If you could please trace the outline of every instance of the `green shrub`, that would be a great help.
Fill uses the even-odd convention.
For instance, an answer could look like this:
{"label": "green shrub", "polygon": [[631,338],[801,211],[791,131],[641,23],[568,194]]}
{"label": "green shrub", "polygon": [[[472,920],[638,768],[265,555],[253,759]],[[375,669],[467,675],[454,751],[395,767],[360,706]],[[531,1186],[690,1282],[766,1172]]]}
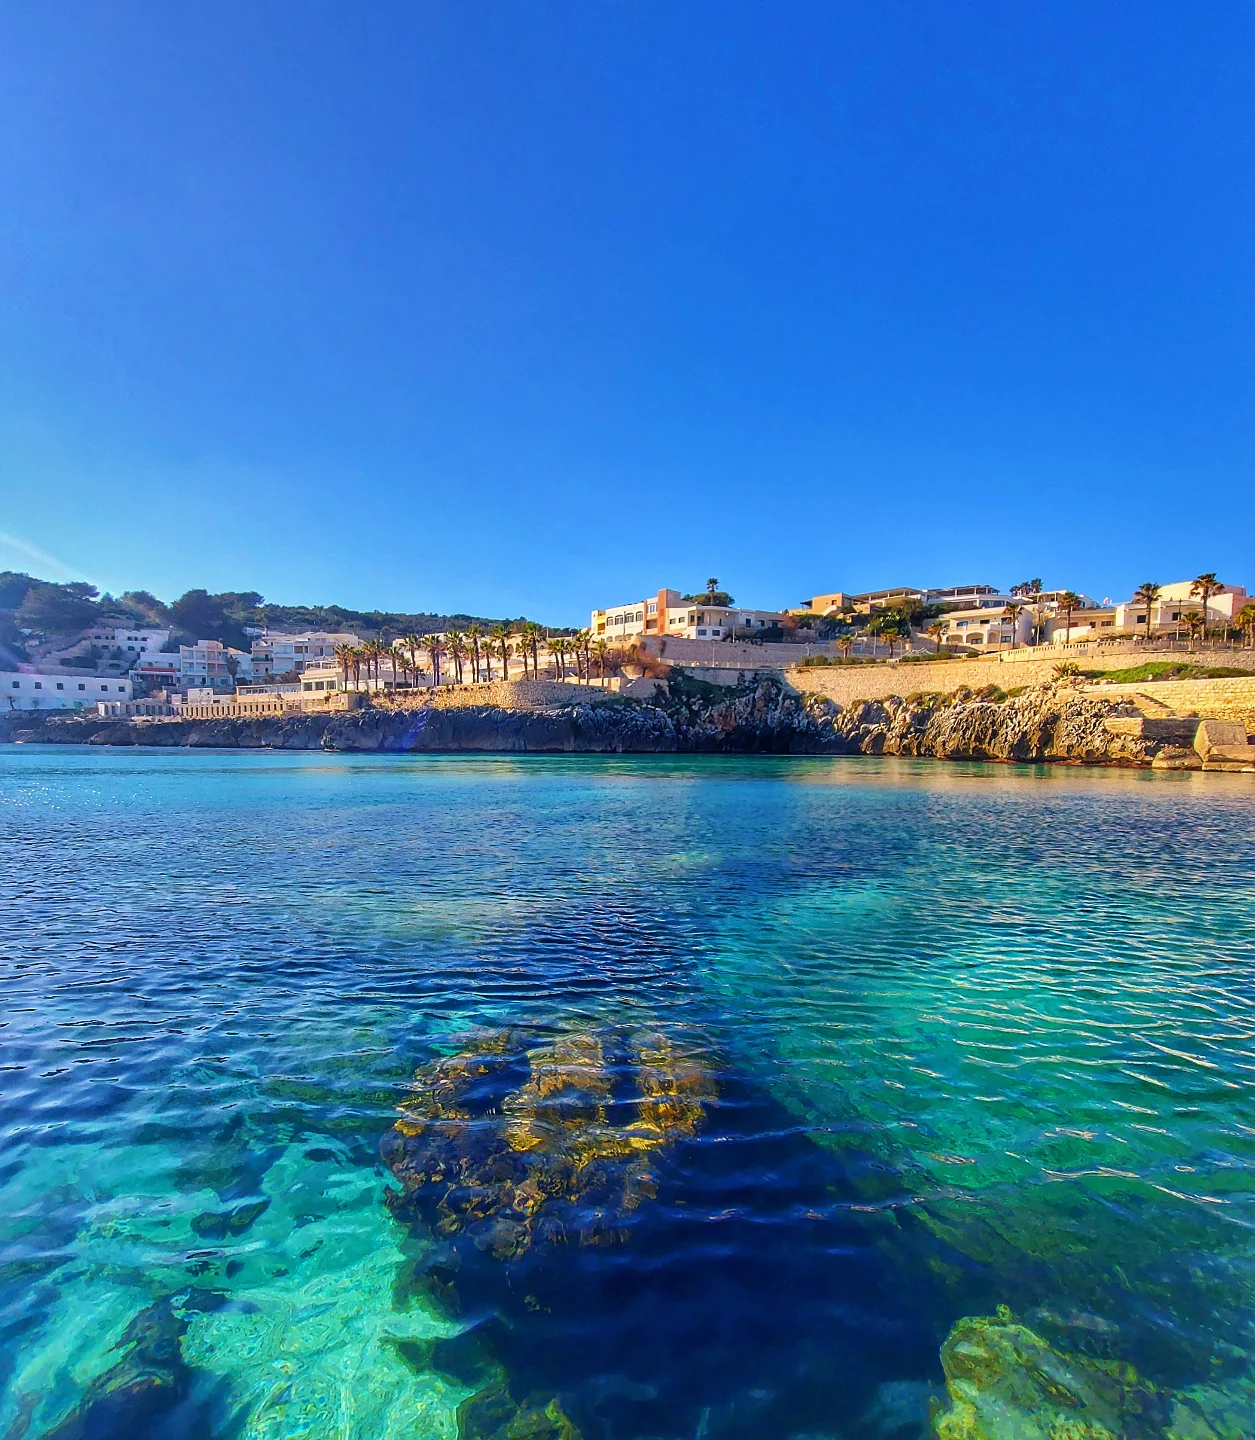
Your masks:
{"label": "green shrub", "polygon": [[1152,661],[1124,669],[1112,671],[1087,670],[1083,673],[1090,678],[1101,679],[1116,683],[1137,683],[1170,679],[1198,679],[1239,678],[1255,675],[1252,671],[1228,666],[1206,667],[1186,662]]}

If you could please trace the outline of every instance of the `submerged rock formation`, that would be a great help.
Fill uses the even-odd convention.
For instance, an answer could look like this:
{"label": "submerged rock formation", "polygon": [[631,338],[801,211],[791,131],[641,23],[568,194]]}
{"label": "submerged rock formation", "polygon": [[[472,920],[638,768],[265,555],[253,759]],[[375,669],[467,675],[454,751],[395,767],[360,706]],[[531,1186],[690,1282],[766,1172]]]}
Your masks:
{"label": "submerged rock formation", "polygon": [[1016,1323],[1005,1306],[993,1317],[968,1317],[958,1322],[942,1347],[941,1357],[949,1400],[932,1418],[936,1440],[1247,1440],[1255,1430],[1255,1407],[1249,1383],[1239,1380],[1229,1387],[1209,1386],[1178,1392],[1156,1387],[1125,1362],[1065,1352],[1023,1324]]}
{"label": "submerged rock formation", "polygon": [[722,688],[678,674],[649,701],[610,696],[538,709],[506,709],[486,706],[368,709],[338,714],[207,720],[115,720],[21,711],[0,717],[0,741],[210,748],[262,748],[364,752],[459,752],[864,754],[1025,762],[1049,761],[1146,766],[1162,756],[1161,768],[1183,767],[1197,722],[1147,720],[1129,706],[1086,696],[1066,686],[1044,686],[1014,697],[970,695],[894,697],[839,706],[822,695],[799,693],[775,678],[758,678],[738,688]]}
{"label": "submerged rock formation", "polygon": [[608,1244],[622,1239],[625,1217],[657,1192],[653,1154],[695,1134],[716,1088],[700,1058],[680,1050],[665,1032],[641,1031],[621,1036],[591,1029],[566,1032],[545,1039],[516,1030],[498,1030],[479,1036],[469,1048],[423,1067],[414,1078],[414,1093],[381,1146],[385,1162],[404,1190],[392,1203],[398,1215],[416,1214],[437,1234],[502,1259],[521,1255],[539,1243]]}

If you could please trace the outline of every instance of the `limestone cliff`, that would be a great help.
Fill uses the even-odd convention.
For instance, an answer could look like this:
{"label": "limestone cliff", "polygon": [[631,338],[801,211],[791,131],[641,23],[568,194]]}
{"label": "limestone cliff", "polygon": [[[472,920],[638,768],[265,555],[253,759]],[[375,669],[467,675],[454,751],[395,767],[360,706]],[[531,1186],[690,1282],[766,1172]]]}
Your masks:
{"label": "limestone cliff", "polygon": [[373,709],[338,714],[199,721],[123,721],[19,712],[0,717],[0,740],[174,747],[317,749],[366,752],[465,751],[624,753],[767,753],[899,755],[943,758],[1145,765],[1189,738],[1190,721],[1159,725],[1118,704],[1087,697],[1065,687],[1044,687],[1001,702],[960,696],[865,701],[842,708],[821,695],[802,695],[771,678],[730,690],[679,677],[649,700],[601,697],[531,710],[469,705],[461,708]]}

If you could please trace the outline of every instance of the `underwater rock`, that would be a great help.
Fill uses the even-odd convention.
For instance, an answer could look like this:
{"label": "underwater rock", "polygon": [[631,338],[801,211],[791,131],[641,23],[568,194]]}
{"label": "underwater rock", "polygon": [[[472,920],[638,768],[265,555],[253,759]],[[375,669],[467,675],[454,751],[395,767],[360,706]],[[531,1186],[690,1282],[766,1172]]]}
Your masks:
{"label": "underwater rock", "polygon": [[[130,1440],[180,1403],[188,1393],[192,1373],[182,1357],[180,1343],[187,1323],[174,1314],[169,1299],[162,1299],[138,1314],[126,1329],[116,1348],[123,1352],[116,1365],[90,1382],[79,1405],[52,1429],[45,1432],[43,1440]],[[11,1435],[23,1433],[15,1427]]]}
{"label": "underwater rock", "polygon": [[704,1062],[661,1032],[566,1031],[547,1038],[512,1028],[482,1033],[469,1048],[419,1069],[399,1120],[382,1142],[383,1159],[404,1190],[390,1202],[397,1213],[417,1215],[441,1237],[466,1240],[501,1260],[522,1255],[538,1243],[567,1241],[579,1245],[613,1244],[623,1238],[626,1217],[657,1191],[656,1158],[661,1151],[695,1134],[716,1091],[713,1076]]}
{"label": "underwater rock", "polygon": [[513,1401],[505,1384],[497,1383],[468,1398],[459,1408],[457,1413],[459,1440],[581,1440],[580,1431],[565,1413],[557,1398],[531,1397],[521,1405]]}
{"label": "underwater rock", "polygon": [[[463,1318],[460,1335],[407,1351],[415,1371],[435,1370],[476,1392],[458,1419],[463,1438],[537,1435],[557,1440],[567,1422],[590,1440],[795,1437],[828,1435],[837,1414],[851,1439],[906,1440],[901,1424],[927,1425],[925,1396],[881,1388],[936,1366],[937,1342],[953,1315],[924,1273],[898,1261],[905,1233],[936,1244],[893,1206],[867,1205],[865,1158],[852,1147],[823,1146],[771,1092],[694,1042],[661,1025],[587,1025],[554,1031],[493,1030],[421,1069],[381,1152],[401,1187],[389,1208],[415,1232],[414,1265],[397,1290]],[[878,1392],[891,1428],[848,1429],[849,1418],[867,1414]]]}
{"label": "underwater rock", "polygon": [[940,1350],[950,1407],[937,1409],[932,1420],[937,1440],[1234,1440],[1250,1436],[1255,1413],[1250,1386],[1240,1382],[1231,1388],[1205,1387],[1178,1393],[1152,1385],[1126,1363],[1063,1352],[1026,1326],[1016,1323],[1005,1306],[993,1317],[967,1317],[958,1322]]}

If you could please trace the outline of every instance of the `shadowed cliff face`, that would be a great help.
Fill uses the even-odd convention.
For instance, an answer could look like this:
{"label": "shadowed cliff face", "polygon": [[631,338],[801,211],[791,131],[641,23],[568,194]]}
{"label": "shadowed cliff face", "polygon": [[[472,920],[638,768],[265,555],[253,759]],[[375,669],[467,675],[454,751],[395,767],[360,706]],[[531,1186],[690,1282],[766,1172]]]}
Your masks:
{"label": "shadowed cliff face", "polygon": [[798,694],[775,680],[762,680],[734,691],[688,682],[651,701],[599,700],[542,709],[475,707],[397,711],[371,709],[343,714],[200,721],[120,721],[23,712],[0,716],[0,740],[175,747],[313,749],[362,752],[765,753],[896,755],[1010,761],[1058,760],[1087,763],[1148,764],[1163,744],[1132,733],[1112,733],[1106,720],[1125,713],[1120,706],[1050,686],[1006,701],[940,699],[867,701],[841,708],[822,696]]}

